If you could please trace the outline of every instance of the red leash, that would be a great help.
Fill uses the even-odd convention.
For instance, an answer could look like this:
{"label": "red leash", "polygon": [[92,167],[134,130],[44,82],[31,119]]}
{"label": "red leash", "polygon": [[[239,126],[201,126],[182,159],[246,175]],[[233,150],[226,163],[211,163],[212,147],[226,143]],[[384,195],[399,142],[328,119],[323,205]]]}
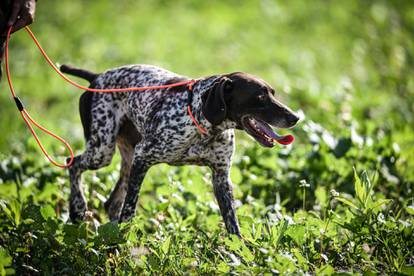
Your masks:
{"label": "red leash", "polygon": [[[22,117],[43,153],[52,164],[61,168],[67,168],[71,166],[74,159],[74,154],[70,145],[62,138],[42,126],[33,119],[29,114],[21,101],[17,96],[15,92],[11,78],[9,66],[9,41],[12,28],[9,28],[7,35],[5,53],[6,74],[11,93]],[[43,56],[56,73],[62,77],[66,81],[72,85],[80,89],[92,92],[101,93],[106,93],[123,92],[134,91],[155,90],[187,85],[189,92],[189,101],[186,108],[189,116],[202,135],[207,133],[206,129],[201,126],[194,117],[191,110],[191,103],[190,99],[192,99],[193,85],[198,81],[194,80],[191,80],[164,85],[141,87],[118,88],[110,89],[94,89],[80,85],[67,77],[57,68],[48,56],[30,29],[26,25],[25,29],[31,37]],[[40,130],[64,144],[70,154],[70,160],[65,164],[61,164],[55,161],[47,152],[32,126],[32,124]]]}

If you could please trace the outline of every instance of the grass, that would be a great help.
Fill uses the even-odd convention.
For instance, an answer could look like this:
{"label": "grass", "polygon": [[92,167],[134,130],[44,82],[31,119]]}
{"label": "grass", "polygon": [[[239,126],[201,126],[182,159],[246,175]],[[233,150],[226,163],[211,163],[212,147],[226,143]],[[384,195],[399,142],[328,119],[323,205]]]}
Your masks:
{"label": "grass", "polygon": [[[259,76],[271,83],[279,92],[278,96],[291,107],[307,116],[294,131],[297,140],[292,147],[263,149],[241,132],[237,133],[237,148],[231,175],[234,183],[243,240],[226,235],[210,183],[210,171],[206,168],[157,166],[148,172],[140,197],[137,217],[129,224],[117,225],[109,222],[103,210],[103,204],[118,175],[118,162],[103,170],[85,174],[88,204],[95,213],[96,220],[77,225],[67,223],[69,186],[66,172],[52,167],[43,159],[20,119],[10,98],[4,80],[0,84],[0,127],[3,131],[0,143],[0,274],[35,274],[264,274],[414,274],[413,226],[414,134],[412,127],[414,120],[414,6],[408,1],[314,1],[310,3],[299,1],[278,2],[274,1],[179,1],[61,1],[39,1],[36,23],[31,27],[52,58],[59,63],[69,63],[97,71],[128,63],[146,63],[159,65],[179,73],[195,77],[233,71],[245,71]],[[80,92],[65,84],[47,68],[24,31],[13,35],[11,53],[13,78],[19,94],[34,117],[69,140],[79,153],[83,147],[82,132],[76,109]],[[62,160],[67,153],[53,141],[44,138],[48,148]]]}

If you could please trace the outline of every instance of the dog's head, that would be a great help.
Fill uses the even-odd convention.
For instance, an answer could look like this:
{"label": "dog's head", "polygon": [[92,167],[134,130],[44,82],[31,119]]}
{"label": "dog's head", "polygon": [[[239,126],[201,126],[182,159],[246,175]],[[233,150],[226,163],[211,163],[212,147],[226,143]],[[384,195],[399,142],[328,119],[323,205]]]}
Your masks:
{"label": "dog's head", "polygon": [[202,97],[203,104],[202,109],[204,115],[209,122],[214,125],[218,125],[227,119],[236,123],[236,128],[244,130],[263,146],[270,147],[274,145],[272,140],[278,136],[273,132],[272,127],[281,128],[289,128],[294,126],[300,118],[294,112],[275,98],[275,92],[273,88],[265,82],[249,74],[237,72],[221,76],[214,84]]}

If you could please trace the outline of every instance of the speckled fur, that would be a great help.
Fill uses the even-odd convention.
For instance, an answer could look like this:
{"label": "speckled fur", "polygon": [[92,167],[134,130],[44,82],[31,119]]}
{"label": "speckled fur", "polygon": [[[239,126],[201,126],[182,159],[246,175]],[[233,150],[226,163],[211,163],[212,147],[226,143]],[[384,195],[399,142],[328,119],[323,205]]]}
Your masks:
{"label": "speckled fur", "polygon": [[[217,200],[228,232],[239,235],[240,233],[233,200],[232,185],[229,174],[234,147],[234,130],[236,123],[228,119],[214,126],[202,115],[202,96],[222,77],[218,75],[198,80],[193,89],[192,111],[197,121],[207,129],[207,135],[201,135],[186,113],[187,97],[186,87],[140,92],[108,93],[97,93],[85,94],[83,101],[89,97],[91,110],[82,115],[86,139],[86,151],[75,158],[70,171],[71,192],[70,199],[70,218],[75,221],[84,219],[87,208],[81,182],[81,174],[86,170],[95,170],[110,164],[117,144],[122,157],[120,177],[105,206],[111,221],[126,221],[132,218],[135,214],[140,187],[147,171],[152,166],[159,163],[167,163],[171,165],[195,164],[210,167],[212,171],[213,190]],[[186,80],[189,79],[158,67],[147,65],[133,65],[113,69],[98,75],[90,85],[95,88],[118,88],[152,86]]]}

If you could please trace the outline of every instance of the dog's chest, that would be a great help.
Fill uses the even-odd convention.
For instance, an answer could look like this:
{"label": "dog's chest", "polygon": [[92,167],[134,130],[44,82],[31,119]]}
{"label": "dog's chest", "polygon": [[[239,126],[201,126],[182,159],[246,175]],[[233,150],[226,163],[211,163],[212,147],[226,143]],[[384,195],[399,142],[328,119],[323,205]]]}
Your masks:
{"label": "dog's chest", "polygon": [[198,143],[193,143],[188,147],[184,148],[180,151],[177,152],[173,155],[169,156],[165,162],[171,165],[184,165],[188,164],[195,165],[206,165],[206,161],[210,159],[211,153],[208,146],[207,148],[204,143]]}
{"label": "dog's chest", "polygon": [[144,155],[158,163],[161,162],[165,162],[172,165],[191,164],[197,164],[201,165],[203,161],[208,159],[210,155],[210,148],[207,142],[200,138],[198,133],[190,130],[187,135],[182,135],[171,129],[163,129],[165,130],[154,135],[148,136],[143,139],[142,143],[145,144]]}

